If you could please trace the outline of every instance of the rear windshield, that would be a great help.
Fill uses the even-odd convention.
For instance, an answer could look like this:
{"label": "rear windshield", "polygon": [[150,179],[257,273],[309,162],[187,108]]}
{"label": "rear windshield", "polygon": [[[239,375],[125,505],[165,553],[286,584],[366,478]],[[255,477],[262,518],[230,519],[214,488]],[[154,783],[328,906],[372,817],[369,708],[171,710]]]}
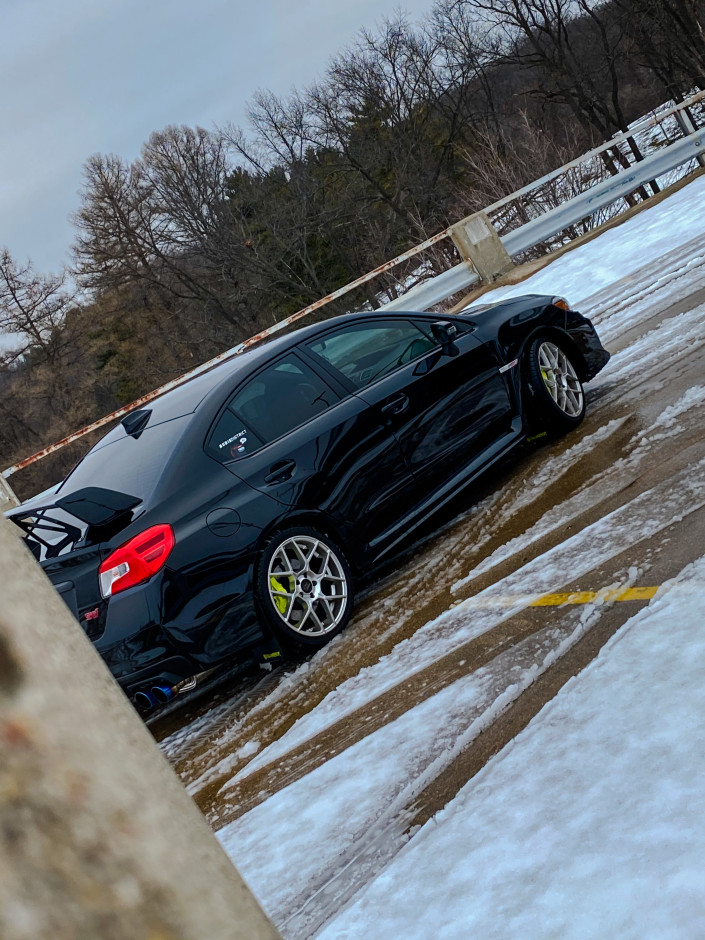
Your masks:
{"label": "rear windshield", "polygon": [[184,432],[191,415],[184,416],[147,428],[137,437],[127,435],[123,428],[116,429],[96,444],[70,474],[59,489],[59,494],[63,496],[88,486],[94,486],[112,490],[136,497],[144,501],[151,496],[180,438]]}

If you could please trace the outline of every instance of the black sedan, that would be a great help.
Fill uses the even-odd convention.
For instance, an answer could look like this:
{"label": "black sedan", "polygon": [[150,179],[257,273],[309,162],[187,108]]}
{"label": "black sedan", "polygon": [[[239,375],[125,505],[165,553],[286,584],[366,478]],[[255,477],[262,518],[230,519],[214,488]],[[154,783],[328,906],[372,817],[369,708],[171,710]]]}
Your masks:
{"label": "black sedan", "polygon": [[95,445],[52,496],[36,499],[7,514],[25,530],[27,542],[128,695],[145,705],[166,699],[208,670],[254,654],[277,656],[286,645],[318,647],[342,630],[351,616],[355,582],[370,566],[394,551],[422,522],[497,461],[535,432],[563,433],[580,424],[585,410],[583,387],[609,360],[591,323],[560,298],[533,295],[483,307],[452,317],[410,312],[352,314],[326,321],[261,345],[166,394],[126,418]]}

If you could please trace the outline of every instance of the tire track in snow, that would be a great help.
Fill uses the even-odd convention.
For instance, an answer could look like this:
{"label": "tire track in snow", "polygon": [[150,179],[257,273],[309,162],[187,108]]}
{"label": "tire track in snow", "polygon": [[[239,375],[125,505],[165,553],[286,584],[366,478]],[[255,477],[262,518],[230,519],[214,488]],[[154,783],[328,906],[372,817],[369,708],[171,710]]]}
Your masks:
{"label": "tire track in snow", "polygon": [[[434,815],[493,755],[509,742],[569,679],[587,665],[636,608],[590,605],[580,610],[563,609],[560,621],[546,624],[469,675],[458,669],[456,681],[415,707],[409,708],[380,732],[374,731],[312,772],[291,783],[279,800],[276,795],[219,833],[219,837],[235,862],[246,859],[245,876],[269,903],[269,909],[284,937],[311,937],[387,865],[416,829]],[[317,806],[318,794],[325,794],[327,817],[306,821],[307,808]],[[293,871],[288,855],[272,862],[282,835],[298,861]],[[636,549],[641,559],[667,554],[659,537],[646,552],[641,544]],[[701,509],[687,515],[691,531],[699,531],[705,511]],[[604,579],[631,560],[623,557],[612,561],[601,573]],[[639,577],[639,570],[633,568],[617,579],[623,584]],[[292,806],[301,807],[302,816],[292,820]],[[674,521],[671,534],[680,533],[683,523]],[[374,772],[360,776],[359,767],[374,768]]]}
{"label": "tire track in snow", "polygon": [[[522,530],[542,515],[541,502],[556,491],[556,499],[579,484],[585,473],[579,469],[582,462],[590,462],[593,451],[611,439],[620,437],[625,421],[619,419],[589,433],[594,421],[588,421],[571,439],[572,445],[565,451],[561,443],[523,457],[525,471],[514,476],[421,545],[414,546],[412,559],[397,565],[393,576],[369,589],[359,603],[354,620],[340,637],[302,664],[288,671],[272,689],[268,683],[265,692],[238,694],[194,722],[165,738],[161,745],[203,809],[210,805],[211,796],[199,792],[237,769],[250,758],[255,741],[261,748],[287,729],[299,713],[312,709],[337,684],[378,659],[430,618],[445,610],[452,601],[450,585],[487,552],[507,541],[510,526]],[[249,746],[249,755],[244,755],[241,748]]]}
{"label": "tire track in snow", "polygon": [[[365,710],[385,693],[402,694],[402,690],[415,676],[423,684],[422,674],[433,669],[438,661],[453,654],[462,659],[467,652],[467,644],[510,620],[525,609],[529,600],[558,589],[576,590],[576,580],[659,533],[705,505],[705,461],[704,457],[695,466],[684,469],[673,479],[658,484],[528,563],[427,624],[411,638],[398,645],[393,652],[331,692],[315,710],[298,720],[290,730],[256,757],[225,789],[226,794],[235,785],[242,785],[248,776],[268,765],[273,768],[265,787],[270,794],[278,773],[277,766],[289,752],[308,744],[322,733],[351,720],[357,724],[361,735],[365,734]],[[516,597],[505,608],[493,608],[488,602]],[[402,707],[407,708],[417,703],[406,699]],[[259,776],[253,789],[265,786]],[[339,731],[330,733],[335,740]]]}

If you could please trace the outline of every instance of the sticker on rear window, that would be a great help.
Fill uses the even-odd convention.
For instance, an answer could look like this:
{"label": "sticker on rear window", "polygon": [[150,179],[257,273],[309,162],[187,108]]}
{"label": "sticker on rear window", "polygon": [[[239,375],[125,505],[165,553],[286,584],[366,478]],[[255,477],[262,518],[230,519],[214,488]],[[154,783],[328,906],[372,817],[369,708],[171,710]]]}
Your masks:
{"label": "sticker on rear window", "polygon": [[220,450],[232,444],[237,440],[240,445],[244,445],[247,440],[247,436],[248,432],[247,429],[243,429],[218,445],[218,449]]}
{"label": "sticker on rear window", "polygon": [[239,454],[243,454],[246,449],[247,437],[243,437],[245,436],[239,438],[235,444],[231,448],[230,452],[232,457],[235,457]]}

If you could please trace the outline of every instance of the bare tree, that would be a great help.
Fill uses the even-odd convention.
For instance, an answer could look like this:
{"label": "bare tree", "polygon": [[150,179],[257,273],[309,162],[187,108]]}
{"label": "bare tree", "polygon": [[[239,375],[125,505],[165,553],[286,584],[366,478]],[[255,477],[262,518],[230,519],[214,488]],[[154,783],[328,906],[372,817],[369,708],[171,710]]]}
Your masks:
{"label": "bare tree", "polygon": [[[240,130],[227,127],[226,134],[249,172],[234,180],[240,193],[250,186],[250,212],[242,231],[249,229],[252,252],[261,264],[275,261],[271,246],[277,244],[279,284],[290,292],[298,275],[302,299],[309,284],[326,293],[446,225],[455,181],[454,158],[469,126],[458,117],[463,101],[447,93],[440,42],[430,33],[413,33],[402,18],[385,23],[378,33],[362,32],[353,47],[334,60],[324,80],[307,90],[282,99],[268,93],[257,94],[250,111],[253,140],[247,141]],[[372,307],[378,303],[374,290],[366,288],[366,299]],[[282,182],[278,200],[271,200],[278,179]],[[262,223],[268,242],[266,247],[256,222]],[[231,196],[231,208],[241,204]],[[273,270],[267,274],[275,284]]]}
{"label": "bare tree", "polygon": [[60,331],[66,316],[74,301],[74,293],[66,288],[66,274],[45,276],[35,272],[31,263],[20,265],[12,257],[6,247],[0,251],[0,331],[12,338],[11,351],[4,354],[6,364],[28,354],[29,350],[39,350],[47,361],[54,362],[61,351],[64,339]]}
{"label": "bare tree", "polygon": [[204,305],[235,326],[237,322],[235,311],[239,299],[238,276],[233,264],[236,248],[227,213],[228,178],[231,171],[223,137],[200,128],[172,127],[151,135],[139,159],[130,165],[118,157],[95,155],[85,164],[82,204],[74,218],[78,233],[74,248],[77,275],[85,287],[104,290],[141,282],[159,288],[174,298]]}
{"label": "bare tree", "polygon": [[479,17],[474,9],[467,5],[459,5],[456,0],[437,0],[432,12],[431,28],[442,50],[441,80],[443,90],[438,99],[441,106],[447,98],[457,101],[454,119],[473,129],[479,129],[481,133],[490,127],[500,145],[507,129],[506,118],[514,103],[503,100],[508,96],[504,77],[507,71],[502,68],[502,40],[485,17]]}
{"label": "bare tree", "polygon": [[641,66],[655,74],[672,97],[679,101],[695,85],[705,89],[705,4],[700,0],[613,0],[613,6],[617,14],[621,14],[627,33],[632,39],[630,53]]}
{"label": "bare tree", "polygon": [[447,6],[449,15],[456,11],[462,16],[469,9],[476,19],[487,24],[488,33],[499,46],[504,60],[535,71],[534,95],[569,106],[579,120],[589,123],[604,139],[619,130],[627,131],[628,125],[622,102],[618,67],[623,43],[623,31],[603,16],[605,4],[594,0],[453,0]]}
{"label": "bare tree", "polygon": [[[482,148],[466,153],[465,157],[473,170],[477,186],[459,205],[459,211],[466,213],[478,211],[521,189],[533,181],[550,176],[543,184],[507,203],[492,214],[492,220],[500,234],[504,234],[573,198],[606,176],[607,171],[598,157],[589,162],[571,166],[570,161],[576,148],[574,140],[560,145],[523,115],[510,139],[502,142],[489,130],[485,132]],[[545,253],[568,238],[574,239],[601,224],[619,211],[614,207],[608,207],[570,227],[528,253],[533,256]],[[566,165],[570,167],[557,175],[550,172]]]}
{"label": "bare tree", "polygon": [[344,166],[362,182],[366,202],[387,213],[393,230],[398,228],[407,239],[431,234],[426,227],[438,225],[439,194],[437,189],[449,150],[448,126],[437,108],[441,90],[437,71],[439,46],[434,36],[415,35],[401,18],[384,24],[378,35],[363,31],[356,45],[333,61],[325,80],[309,89],[306,102],[317,143],[340,152]]}

